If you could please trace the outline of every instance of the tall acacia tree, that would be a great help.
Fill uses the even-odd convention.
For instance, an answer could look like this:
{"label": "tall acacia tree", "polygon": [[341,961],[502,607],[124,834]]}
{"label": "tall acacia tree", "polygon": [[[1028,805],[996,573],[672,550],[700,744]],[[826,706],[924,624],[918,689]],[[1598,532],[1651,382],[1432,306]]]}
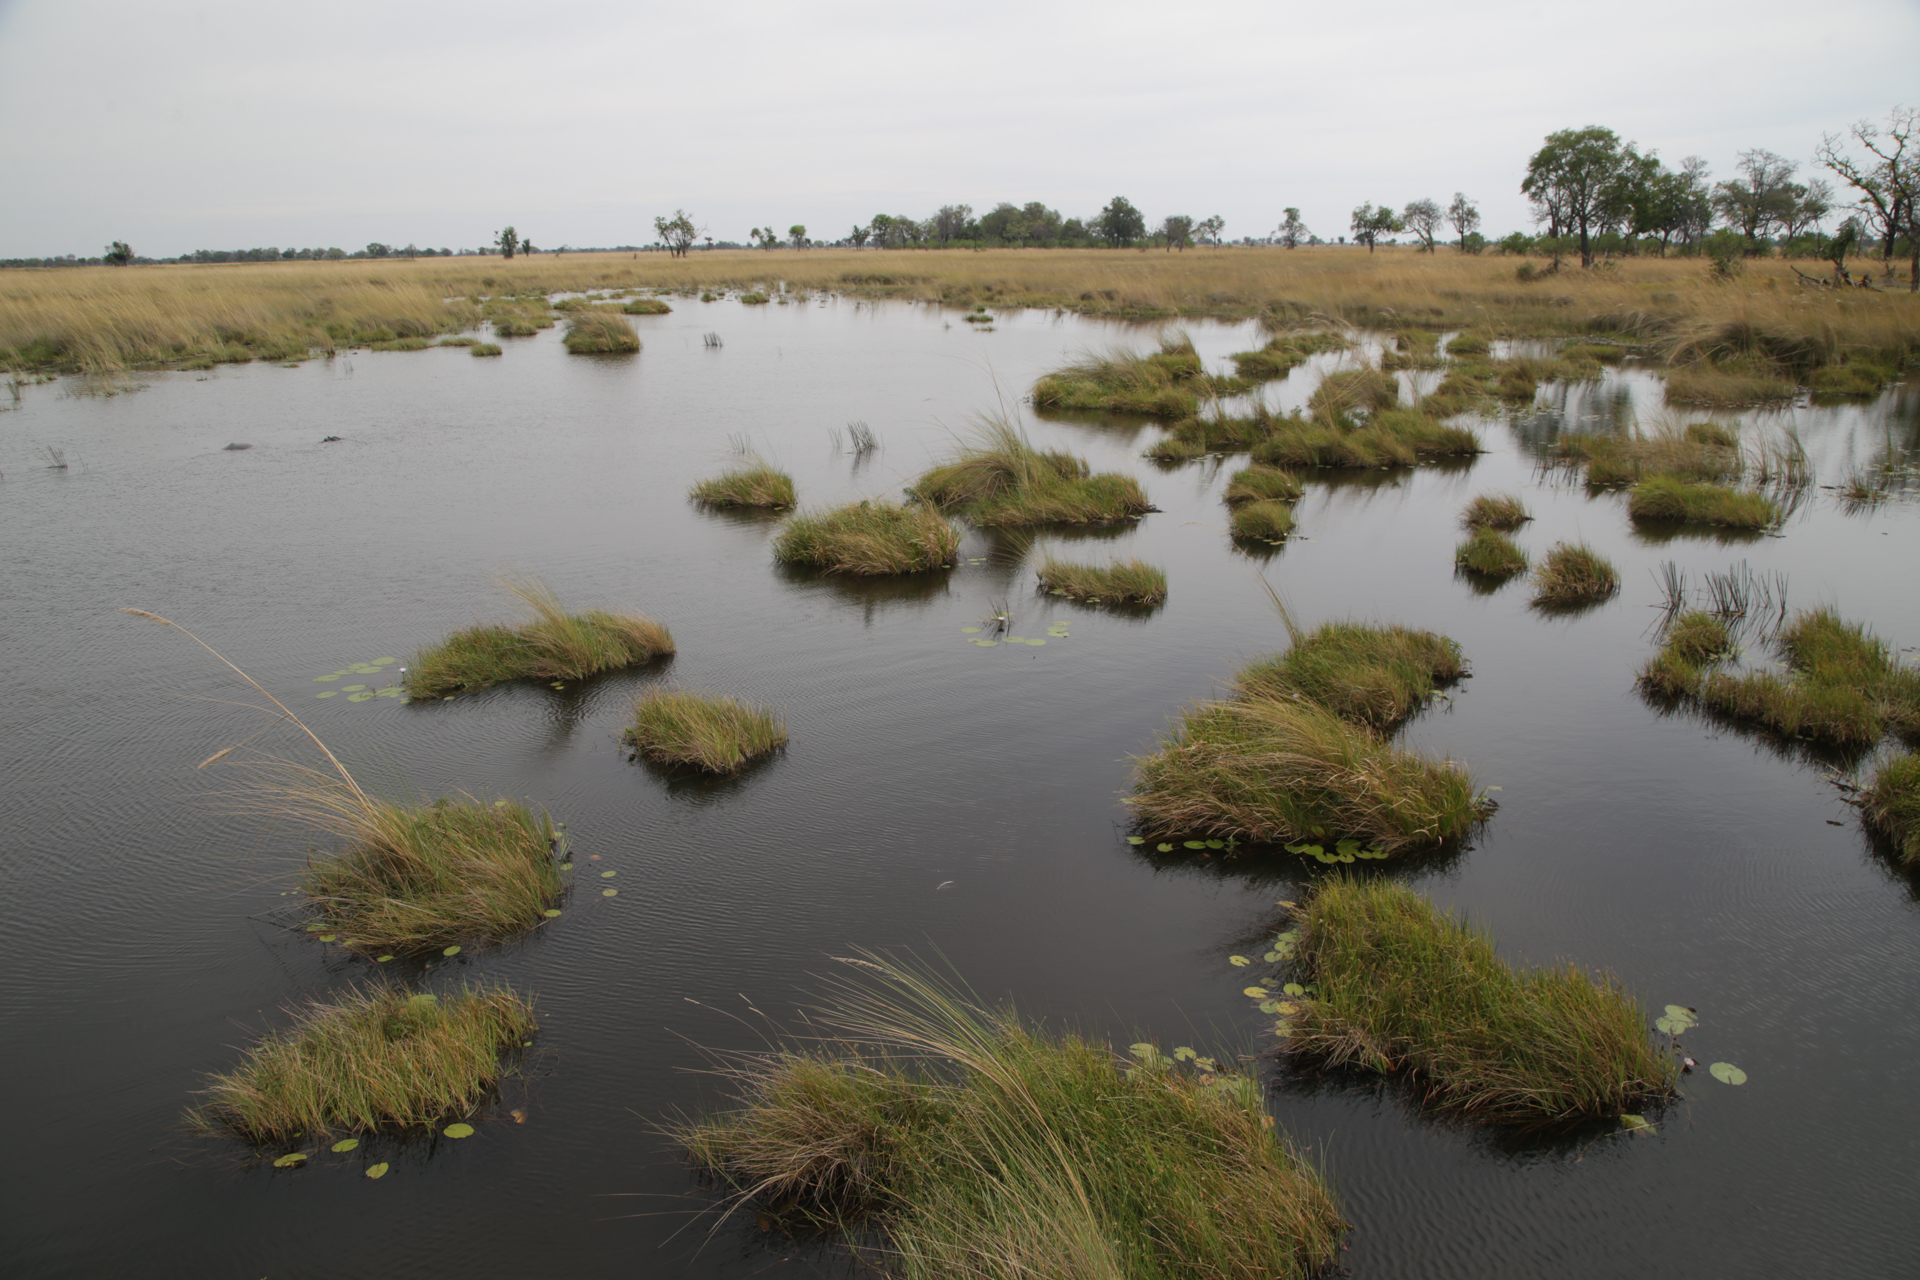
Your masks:
{"label": "tall acacia tree", "polygon": [[1618,218],[1621,180],[1633,156],[1633,148],[1612,131],[1597,125],[1551,133],[1531,159],[1520,190],[1534,203],[1537,219],[1548,223],[1550,235],[1578,232],[1583,267],[1591,267],[1593,260],[1591,237],[1596,229]]}
{"label": "tall acacia tree", "polygon": [[657,216],[654,220],[656,232],[660,240],[668,249],[671,257],[686,257],[693,243],[703,234],[705,228],[697,227],[683,209],[676,209],[673,219]]}
{"label": "tall acacia tree", "polygon": [[1097,233],[1113,247],[1125,249],[1146,236],[1145,216],[1124,196],[1117,196],[1105,206],[1095,222]]}
{"label": "tall acacia tree", "polygon": [[1446,212],[1447,218],[1457,233],[1460,251],[1466,252],[1468,248],[1468,237],[1477,232],[1482,222],[1481,215],[1475,203],[1463,193],[1457,191]]}
{"label": "tall acacia tree", "polygon": [[1377,241],[1381,236],[1393,234],[1404,229],[1403,223],[1391,208],[1383,204],[1376,207],[1366,202],[1354,209],[1351,216],[1350,231],[1356,243],[1366,244],[1370,254],[1374,252]]}
{"label": "tall acacia tree", "polygon": [[1422,199],[1410,202],[1405,206],[1400,216],[1401,224],[1419,239],[1421,246],[1430,254],[1436,251],[1435,236],[1443,221],[1443,212],[1433,199]]}
{"label": "tall acacia tree", "polygon": [[1296,248],[1310,239],[1311,233],[1301,217],[1299,209],[1295,207],[1287,207],[1284,211],[1284,219],[1277,229],[1277,238],[1284,247],[1290,249]]}

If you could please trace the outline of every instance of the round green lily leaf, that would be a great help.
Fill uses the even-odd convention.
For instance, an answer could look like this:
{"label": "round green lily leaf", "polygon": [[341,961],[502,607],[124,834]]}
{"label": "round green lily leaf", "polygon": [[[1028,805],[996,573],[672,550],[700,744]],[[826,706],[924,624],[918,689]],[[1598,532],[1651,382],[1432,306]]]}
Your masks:
{"label": "round green lily leaf", "polygon": [[334,933],[323,933],[316,936],[318,940],[324,942],[332,942],[336,940],[338,935]]}
{"label": "round green lily leaf", "polygon": [[613,878],[619,873],[615,870],[607,870],[600,873],[602,878]]}
{"label": "round green lily leaf", "polygon": [[1156,845],[1156,850],[1163,853],[1170,852],[1174,849],[1173,843],[1162,843]]}
{"label": "round green lily leaf", "polygon": [[451,957],[460,953],[462,948],[459,944],[449,946],[442,951],[443,956]]}
{"label": "round green lily leaf", "polygon": [[1135,836],[1127,837],[1127,843],[1134,846],[1144,845],[1145,841],[1144,837]]}
{"label": "round green lily leaf", "polygon": [[1229,962],[1236,967],[1243,967],[1248,966],[1251,962],[1248,957],[1241,955],[1230,955]]}
{"label": "round green lily leaf", "polygon": [[369,1166],[365,1172],[365,1176],[372,1179],[378,1179],[386,1175],[389,1169],[388,1163],[382,1162]]}
{"label": "round green lily leaf", "polygon": [[562,915],[561,909],[555,908],[544,909],[543,915],[548,918],[556,918]]}
{"label": "round green lily leaf", "polygon": [[1282,989],[1284,994],[1291,996],[1303,996],[1305,993],[1305,989],[1301,984],[1290,982],[1285,984]]}
{"label": "round green lily leaf", "polygon": [[601,891],[603,897],[611,898],[618,895],[619,890],[612,888],[608,888]]}
{"label": "round green lily leaf", "polygon": [[393,657],[381,657],[373,660],[369,665],[380,666],[384,666],[397,663],[399,660]]}
{"label": "round green lily leaf", "polygon": [[471,1136],[475,1131],[472,1125],[462,1122],[447,1126],[443,1131],[446,1136],[457,1139]]}
{"label": "round green lily leaf", "polygon": [[1207,847],[1205,841],[1195,840],[1188,840],[1183,843],[1183,847],[1192,850],[1201,850]]}
{"label": "round green lily leaf", "polygon": [[1261,1012],[1271,1014],[1278,1012],[1280,1006],[1278,1002],[1271,1000],[1267,1000],[1260,1003],[1258,1007]]}
{"label": "round green lily leaf", "polygon": [[1740,1068],[1730,1063],[1722,1062],[1715,1062],[1709,1066],[1710,1075],[1725,1084],[1738,1086],[1744,1084],[1747,1079],[1747,1073]]}
{"label": "round green lily leaf", "polygon": [[395,957],[389,954],[376,957],[376,962],[381,963],[391,962]]}
{"label": "round green lily leaf", "polygon": [[1271,994],[1267,988],[1260,986],[1249,986],[1243,989],[1243,994],[1257,1000],[1267,1000]]}
{"label": "round green lily leaf", "polygon": [[356,1138],[350,1138],[334,1143],[330,1149],[335,1153],[341,1153],[353,1150],[359,1146],[360,1140]]}
{"label": "round green lily leaf", "polygon": [[409,997],[409,1004],[417,1006],[437,1004],[438,996],[432,993],[418,993]]}
{"label": "round green lily leaf", "polygon": [[996,640],[986,639],[973,639],[969,642],[981,647],[996,647],[1000,642]]}
{"label": "round green lily leaf", "polygon": [[977,634],[983,629],[977,626],[961,627],[962,634]]}
{"label": "round green lily leaf", "polygon": [[1038,647],[1046,645],[1048,642],[1046,639],[1038,638],[1027,639],[1025,643],[1032,647]]}
{"label": "round green lily leaf", "polygon": [[1270,950],[1263,955],[1263,960],[1268,963],[1276,963],[1286,958],[1285,954],[1279,951],[1274,950]]}
{"label": "round green lily leaf", "polygon": [[338,691],[326,691],[315,695],[318,698],[329,698],[335,696]]}
{"label": "round green lily leaf", "polygon": [[1204,842],[1206,848],[1213,850],[1220,850],[1226,848],[1226,842],[1218,839],[1209,839]]}
{"label": "round green lily leaf", "polygon": [[1641,1115],[1628,1113],[1621,1116],[1621,1122],[1624,1129],[1631,1131],[1651,1131],[1654,1127]]}
{"label": "round green lily leaf", "polygon": [[362,691],[348,694],[349,702],[362,702],[370,699],[376,696],[373,691]]}
{"label": "round green lily leaf", "polygon": [[299,1166],[308,1160],[308,1154],[303,1152],[295,1152],[282,1155],[273,1161],[273,1167],[286,1168]]}
{"label": "round green lily leaf", "polygon": [[1696,1012],[1688,1007],[1675,1004],[1668,1004],[1664,1011],[1667,1016],[1688,1026],[1697,1025],[1699,1020]]}

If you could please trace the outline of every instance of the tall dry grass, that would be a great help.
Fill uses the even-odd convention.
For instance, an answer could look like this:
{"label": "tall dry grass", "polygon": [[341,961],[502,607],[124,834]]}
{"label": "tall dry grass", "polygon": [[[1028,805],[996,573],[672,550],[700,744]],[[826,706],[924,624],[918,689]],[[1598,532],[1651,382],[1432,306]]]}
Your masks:
{"label": "tall dry grass", "polygon": [[0,364],[111,370],[240,348],[259,354],[329,349],[340,333],[421,336],[474,325],[480,314],[470,297],[640,287],[694,292],[783,282],[791,289],[961,304],[990,298],[997,307],[1038,306],[1120,317],[1263,316],[1282,323],[1324,317],[1395,327],[1470,327],[1486,333],[1607,333],[1634,339],[1680,359],[1736,357],[1796,364],[1873,352],[1904,356],[1920,348],[1920,299],[1907,293],[1803,289],[1785,261],[1755,261],[1737,282],[1711,281],[1698,259],[1628,259],[1604,271],[1565,273],[1527,284],[1516,280],[1513,258],[1327,248],[1235,248],[1172,255],[1094,250],[703,252],[678,260],[662,254],[469,258],[0,271]]}

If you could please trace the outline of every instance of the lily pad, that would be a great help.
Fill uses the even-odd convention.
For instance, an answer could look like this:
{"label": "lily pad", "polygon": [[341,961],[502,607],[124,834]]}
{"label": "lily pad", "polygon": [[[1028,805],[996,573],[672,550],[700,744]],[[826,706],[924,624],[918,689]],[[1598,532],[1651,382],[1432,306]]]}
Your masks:
{"label": "lily pad", "polygon": [[324,942],[332,942],[336,940],[338,936],[336,933],[323,933],[316,936],[318,940]]}
{"label": "lily pad", "polygon": [[459,944],[447,946],[442,952],[443,956],[451,957],[460,953],[462,948]]}
{"label": "lily pad", "polygon": [[436,1004],[438,1000],[437,995],[432,993],[418,993],[409,997],[409,1003],[416,1006]]}
{"label": "lily pad", "polygon": [[1620,1116],[1622,1126],[1625,1130],[1636,1132],[1652,1132],[1654,1127],[1644,1116],[1636,1114],[1626,1113]]}
{"label": "lily pad", "polygon": [[1188,840],[1183,843],[1183,847],[1192,850],[1201,850],[1207,847],[1206,842],[1199,840]]}
{"label": "lily pad", "polygon": [[615,870],[607,870],[600,873],[601,878],[613,878],[619,873]]}
{"label": "lily pad", "polygon": [[1224,840],[1214,839],[1209,839],[1204,842],[1206,848],[1210,850],[1220,850],[1224,849],[1228,846]]}
{"label": "lily pad", "polygon": [[442,1132],[448,1137],[459,1139],[471,1136],[475,1131],[472,1125],[462,1122],[447,1126]]}
{"label": "lily pad", "polygon": [[349,686],[342,686],[341,691],[350,692],[365,690],[367,686],[360,684]]}
{"label": "lily pad", "polygon": [[1279,1002],[1269,999],[1261,1003],[1258,1007],[1261,1012],[1269,1014],[1276,1013],[1280,1007]]}
{"label": "lily pad", "polygon": [[335,696],[338,691],[326,691],[314,695],[318,698],[329,698]]}
{"label": "lily pad", "polygon": [[1045,639],[1041,638],[1032,638],[1024,642],[1031,647],[1039,647],[1044,646],[1049,642]]}
{"label": "lily pad", "polygon": [[1156,846],[1157,851],[1163,853],[1170,852],[1175,848],[1172,844],[1163,842]]}
{"label": "lily pad", "polygon": [[1305,993],[1305,988],[1297,983],[1290,982],[1285,984],[1282,989],[1283,993],[1289,996],[1303,996]]}
{"label": "lily pad", "polygon": [[1190,1047],[1184,1046],[1180,1046],[1175,1049],[1174,1054],[1176,1061],[1194,1060],[1197,1056],[1196,1051]]}
{"label": "lily pad", "polygon": [[543,911],[543,915],[548,918],[556,918],[562,915],[561,909],[555,908],[550,908]]}
{"label": "lily pad", "polygon": [[1743,1085],[1747,1079],[1747,1072],[1728,1062],[1715,1062],[1709,1066],[1709,1073],[1716,1079],[1728,1085]]}
{"label": "lily pad", "polygon": [[1000,642],[996,640],[975,638],[969,641],[971,643],[981,647],[996,647]]}
{"label": "lily pad", "polygon": [[389,1164],[385,1162],[379,1162],[368,1167],[365,1171],[365,1176],[371,1179],[378,1179],[386,1175],[389,1169]]}
{"label": "lily pad", "polygon": [[382,955],[376,958],[376,963],[385,963],[393,961],[395,957],[389,954],[387,955]]}
{"label": "lily pad", "polygon": [[360,1145],[360,1140],[356,1138],[348,1138],[335,1143],[330,1148],[335,1153],[341,1153],[353,1150]]}
{"label": "lily pad", "polygon": [[1229,962],[1236,967],[1244,967],[1250,965],[1251,962],[1248,957],[1241,955],[1233,955],[1229,957]]}
{"label": "lily pad", "polygon": [[331,682],[336,681],[342,677],[344,673],[335,673],[327,675],[313,678],[315,682]]}
{"label": "lily pad", "polygon": [[310,1156],[304,1152],[294,1152],[282,1155],[273,1161],[273,1167],[284,1168],[296,1167],[306,1162]]}
{"label": "lily pad", "polygon": [[983,630],[977,626],[961,627],[962,634],[976,634]]}
{"label": "lily pad", "polygon": [[1264,1000],[1270,998],[1270,992],[1267,988],[1260,986],[1250,986],[1243,989],[1243,994],[1257,1000]]}
{"label": "lily pad", "polygon": [[349,702],[362,702],[368,700],[376,696],[374,692],[369,690],[362,691],[348,694]]}
{"label": "lily pad", "polygon": [[1134,846],[1144,845],[1145,841],[1144,837],[1135,836],[1127,837],[1127,843]]}
{"label": "lily pad", "polygon": [[611,898],[618,895],[619,890],[612,888],[608,888],[601,891],[603,897]]}

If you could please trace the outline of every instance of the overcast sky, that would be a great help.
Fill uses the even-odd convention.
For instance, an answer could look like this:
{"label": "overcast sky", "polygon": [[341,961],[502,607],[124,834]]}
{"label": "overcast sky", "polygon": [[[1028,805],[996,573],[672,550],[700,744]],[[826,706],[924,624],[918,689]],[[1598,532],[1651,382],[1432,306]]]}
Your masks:
{"label": "overcast sky", "polygon": [[750,226],[805,224],[815,238],[836,238],[877,212],[924,216],[943,203],[1040,202],[1082,217],[1123,193],[1154,221],[1169,213],[1224,216],[1228,237],[1267,234],[1291,204],[1321,236],[1344,234],[1354,204],[1471,195],[1494,236],[1531,225],[1517,187],[1530,154],[1551,130],[1603,123],[1673,163],[1697,153],[1727,177],[1741,149],[1763,147],[1808,165],[1821,134],[1919,99],[1920,0],[1535,2],[1329,4],[1276,1],[984,0],[939,6],[871,2],[664,4],[630,0],[353,0],[297,5],[271,0],[0,0],[0,257],[97,253],[114,238],[149,256],[248,246],[480,245],[509,222],[544,247],[648,242],[654,216],[684,207],[717,238],[744,240]]}

